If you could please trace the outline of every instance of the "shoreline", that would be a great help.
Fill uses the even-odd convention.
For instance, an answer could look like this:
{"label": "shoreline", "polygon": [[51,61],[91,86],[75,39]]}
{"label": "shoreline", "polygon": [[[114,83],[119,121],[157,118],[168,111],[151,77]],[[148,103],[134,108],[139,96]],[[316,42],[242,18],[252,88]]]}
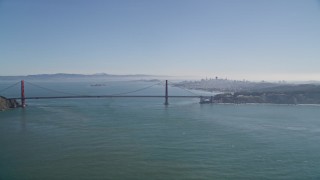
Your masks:
{"label": "shoreline", "polygon": [[18,103],[19,102],[13,99],[9,99],[5,97],[1,96],[0,97],[0,111],[4,111],[10,109],[18,108],[22,106]]}

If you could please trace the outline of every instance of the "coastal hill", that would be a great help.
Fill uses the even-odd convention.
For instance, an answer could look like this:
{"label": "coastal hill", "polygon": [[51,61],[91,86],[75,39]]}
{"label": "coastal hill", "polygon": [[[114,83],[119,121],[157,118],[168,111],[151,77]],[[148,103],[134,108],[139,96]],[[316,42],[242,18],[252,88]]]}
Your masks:
{"label": "coastal hill", "polygon": [[222,103],[262,103],[285,104],[320,104],[320,85],[305,84],[303,85],[287,85],[270,88],[261,89],[253,91],[242,91],[231,93],[217,94],[219,95],[214,96],[214,101]]}
{"label": "coastal hill", "polygon": [[20,106],[18,102],[16,100],[8,99],[4,97],[0,96],[0,111],[1,111],[12,108],[16,108]]}
{"label": "coastal hill", "polygon": [[282,81],[278,83],[272,83],[263,81],[259,82],[252,82],[244,80],[235,80],[221,79],[215,78],[217,79],[203,79],[199,81],[184,81],[177,83],[174,84],[174,86],[181,87],[189,89],[201,90],[213,92],[214,91],[226,92],[247,91],[255,90],[265,88],[271,88],[276,87],[280,85],[286,84],[286,82]]}
{"label": "coastal hill", "polygon": [[210,91],[216,91],[223,92],[213,97],[214,102],[219,103],[263,103],[286,104],[320,104],[320,85],[316,84],[290,84],[283,82],[276,83],[260,82],[239,81],[216,79],[211,80],[191,81],[186,81],[175,84],[175,86],[184,87],[184,88],[201,90]]}

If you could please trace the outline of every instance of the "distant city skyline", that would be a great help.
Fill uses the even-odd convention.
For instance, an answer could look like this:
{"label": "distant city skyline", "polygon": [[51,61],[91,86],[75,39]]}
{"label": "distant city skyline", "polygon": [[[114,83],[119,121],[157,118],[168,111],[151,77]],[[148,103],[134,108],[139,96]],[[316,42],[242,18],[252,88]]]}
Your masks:
{"label": "distant city skyline", "polygon": [[32,0],[28,1],[16,0],[1,0],[0,5],[0,76],[38,74],[67,73],[92,74],[97,73],[120,74],[141,74],[196,77],[203,78],[208,77],[212,78],[216,76],[231,79],[264,80],[320,80],[320,4],[318,0],[271,0],[267,1],[245,0],[241,1],[235,0],[218,1],[212,0],[128,0],[110,1],[96,0],[90,1],[84,0],[52,1]]}

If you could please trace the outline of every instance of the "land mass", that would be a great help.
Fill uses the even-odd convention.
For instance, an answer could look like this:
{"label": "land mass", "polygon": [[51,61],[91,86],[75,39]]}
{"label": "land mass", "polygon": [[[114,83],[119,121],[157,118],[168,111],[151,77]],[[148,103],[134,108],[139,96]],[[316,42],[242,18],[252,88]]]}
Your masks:
{"label": "land mass", "polygon": [[20,105],[17,101],[12,99],[8,99],[2,96],[0,96],[0,111],[6,110],[8,109],[20,107]]}
{"label": "land mass", "polygon": [[[213,97],[214,102],[221,103],[262,103],[285,104],[320,104],[320,86],[310,85],[300,85],[296,86],[291,86],[289,91],[284,89],[290,88],[286,86],[280,87],[282,88],[278,87],[274,89],[257,91],[248,92],[242,91],[243,92],[227,93],[219,94]],[[299,90],[303,88],[305,90]]]}
{"label": "land mass", "polygon": [[37,74],[33,75],[17,76],[0,76],[0,80],[19,80],[23,79],[27,80],[34,79],[39,80],[62,79],[90,79],[94,78],[97,79],[102,78],[100,79],[107,78],[127,78],[131,79],[140,78],[144,78],[155,77],[157,76],[141,74],[125,75],[118,75],[102,73],[90,74],[75,74],[61,73],[57,73],[55,74]]}
{"label": "land mass", "polygon": [[290,84],[282,81],[278,83],[260,82],[239,81],[220,79],[210,79],[212,80],[190,81],[186,81],[175,84],[175,86],[184,87],[184,88],[201,90],[208,91],[216,91],[221,92],[213,97],[213,99],[205,102],[220,103],[262,103],[285,104],[320,104],[320,84]]}

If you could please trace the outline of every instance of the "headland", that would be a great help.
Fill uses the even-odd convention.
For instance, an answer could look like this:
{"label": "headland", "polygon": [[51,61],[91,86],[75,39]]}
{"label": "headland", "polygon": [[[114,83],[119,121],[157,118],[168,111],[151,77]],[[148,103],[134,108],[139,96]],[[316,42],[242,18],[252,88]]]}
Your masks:
{"label": "headland", "polygon": [[2,96],[0,96],[0,111],[6,110],[8,109],[20,107],[20,105],[17,101],[12,99],[8,99]]}

